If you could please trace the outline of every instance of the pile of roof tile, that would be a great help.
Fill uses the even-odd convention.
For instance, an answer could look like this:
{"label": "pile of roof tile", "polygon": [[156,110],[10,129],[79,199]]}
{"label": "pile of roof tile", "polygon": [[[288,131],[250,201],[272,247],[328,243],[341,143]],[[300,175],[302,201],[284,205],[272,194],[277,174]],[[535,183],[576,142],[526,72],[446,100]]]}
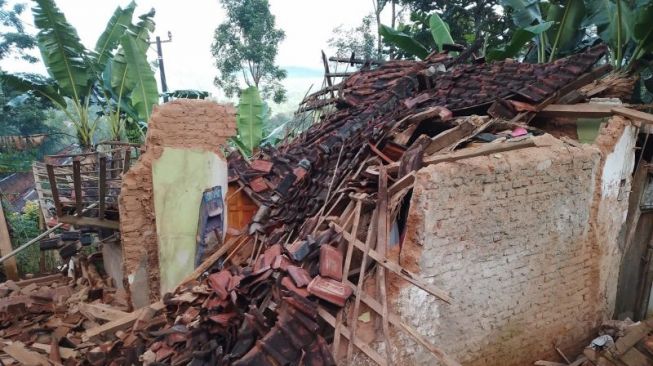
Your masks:
{"label": "pile of roof tile", "polygon": [[[471,110],[485,112],[498,97],[536,104],[551,96],[565,84],[588,71],[603,53],[605,48],[597,47],[576,56],[545,65],[525,65],[509,61],[490,64],[461,64],[462,60],[441,54],[422,62],[409,61],[391,62],[372,70],[357,72],[345,82],[337,110],[320,123],[311,127],[297,139],[277,149],[267,148],[251,163],[236,154],[230,157],[230,179],[240,183],[245,192],[260,205],[247,234],[235,241],[250,244],[250,258],[222,269],[229,262],[217,261],[203,279],[186,284],[164,300],[166,306],[164,326],[141,334],[153,341],[143,356],[146,362],[201,365],[216,364],[257,365],[292,364],[326,365],[335,363],[323,335],[331,340],[332,334],[318,318],[316,309],[323,307],[334,310],[343,306],[352,293],[352,288],[344,283],[342,239],[333,229],[316,228],[325,206],[337,190],[341,192],[343,187],[369,193],[374,203],[378,177],[358,174],[355,181],[349,180],[353,174],[360,173],[364,162],[373,157],[387,158],[383,152],[389,131],[407,128],[405,120],[438,106],[437,113],[427,115],[441,131],[456,126],[447,120],[454,115],[466,115]],[[411,146],[402,145],[399,156]]]}
{"label": "pile of roof tile", "polygon": [[[597,47],[550,64],[527,65],[509,61],[491,63],[464,63],[473,53],[468,49],[456,57],[436,53],[424,61],[392,61],[373,69],[357,72],[345,81],[334,111],[294,140],[277,148],[265,148],[251,163],[236,153],[229,157],[230,181],[239,183],[243,191],[260,206],[247,232],[223,244],[200,268],[201,276],[182,284],[172,293],[166,295],[160,304],[129,315],[118,327],[106,327],[89,341],[90,352],[85,355],[85,362],[93,364],[128,364],[139,361],[145,364],[200,365],[275,365],[279,364],[330,365],[336,364],[329,345],[340,337],[343,307],[358,291],[371,261],[365,264],[369,249],[352,259],[352,243],[358,245],[360,233],[368,232],[368,239],[376,236],[375,221],[388,223],[410,186],[403,183],[411,172],[421,167],[425,141],[430,142],[433,135],[462,126],[455,117],[486,113],[492,106],[501,105],[504,113],[514,112],[510,106],[537,108],[582,75],[588,72],[605,51],[605,47]],[[373,259],[417,284],[416,276],[387,261],[385,255],[389,230],[379,227]],[[421,339],[447,366],[458,364]],[[381,365],[386,361],[368,348],[364,351]],[[475,126],[461,137],[468,140],[480,130]],[[377,304],[364,298],[366,304]]]}
{"label": "pile of roof tile", "polygon": [[93,257],[88,260],[83,256],[77,260],[71,277],[56,274],[19,281],[6,281],[0,285],[0,360],[3,365],[20,364],[42,365],[55,364],[78,364],[86,355],[94,352],[95,344],[84,342],[82,335],[85,330],[93,328],[112,318],[118,318],[127,314],[128,300],[124,291],[119,291],[110,286],[109,280],[99,275]]}

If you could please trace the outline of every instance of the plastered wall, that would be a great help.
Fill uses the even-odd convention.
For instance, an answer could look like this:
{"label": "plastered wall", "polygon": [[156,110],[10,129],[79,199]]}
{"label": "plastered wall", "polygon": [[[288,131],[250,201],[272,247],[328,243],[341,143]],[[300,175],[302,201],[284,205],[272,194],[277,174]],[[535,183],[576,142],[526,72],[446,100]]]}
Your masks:
{"label": "plastered wall", "polygon": [[123,177],[120,200],[121,226],[124,283],[129,287],[133,304],[137,307],[144,306],[159,298],[161,290],[160,282],[159,243],[157,232],[152,167],[161,157],[166,149],[183,150],[198,152],[210,152],[222,158],[221,148],[229,137],[235,134],[236,125],[235,118],[235,109],[230,105],[220,105],[211,101],[179,99],[154,108],[149,124],[144,151],[138,161]]}
{"label": "plastered wall", "polygon": [[[590,340],[601,320],[612,317],[620,256],[617,242],[627,207],[636,131],[626,120],[614,119],[602,131],[595,145],[573,146],[547,136],[538,138],[551,146],[525,149],[430,166],[419,171],[410,209],[406,238],[400,261],[403,266],[421,273],[427,280],[451,293],[454,300],[450,306],[416,288],[393,281],[392,308],[410,325],[464,365],[526,365],[540,359],[557,360],[554,344],[569,354],[577,354]],[[399,332],[394,332],[395,355],[399,364],[438,364],[432,355]]]}

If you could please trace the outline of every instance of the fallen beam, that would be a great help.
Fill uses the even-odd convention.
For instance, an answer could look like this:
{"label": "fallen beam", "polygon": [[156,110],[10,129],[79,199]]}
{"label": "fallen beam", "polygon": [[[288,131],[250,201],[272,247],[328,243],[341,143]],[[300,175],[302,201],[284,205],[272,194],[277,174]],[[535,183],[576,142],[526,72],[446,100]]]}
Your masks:
{"label": "fallen beam", "polygon": [[107,333],[114,332],[128,328],[138,320],[141,315],[149,311],[157,311],[161,310],[166,306],[160,301],[130,313],[123,317],[93,328],[89,329],[83,334],[82,339],[84,342],[95,339],[98,337]]}
{"label": "fallen beam", "polygon": [[433,156],[424,158],[423,162],[423,166],[445,162],[452,162],[454,161],[497,153],[538,146],[533,139],[523,141],[515,142],[489,143],[476,149],[464,149],[452,153]]}
{"label": "fallen beam", "polygon": [[552,104],[547,106],[536,114],[539,117],[552,118],[556,118],[560,117],[565,118],[601,118],[611,116],[614,114],[613,109],[615,105],[591,103],[583,103],[581,104]]}
{"label": "fallen beam", "polygon": [[[379,365],[383,366],[387,365],[386,359],[381,356],[368,345],[358,338],[354,338],[353,344],[374,361]],[[335,328],[336,324],[336,320],[331,314],[321,307],[318,307],[318,314],[331,326]],[[351,340],[351,333],[347,327],[342,326],[340,329],[342,335],[349,340]]]}
{"label": "fallen beam", "polygon": [[613,113],[641,122],[645,124],[653,124],[653,114],[651,114],[624,107],[613,107],[612,110]]}
{"label": "fallen beam", "polygon": [[[409,282],[430,294],[440,299],[449,304],[454,300],[446,291],[437,288],[423,280],[417,275],[412,273],[395,263],[382,256],[375,249],[370,249],[368,253],[369,257],[375,260],[378,264],[391,271],[403,279]],[[331,222],[330,225],[335,231],[342,234],[345,239],[349,241],[361,251],[365,251],[365,244],[359,240],[353,238],[351,234],[345,231],[342,227],[335,223]]]}

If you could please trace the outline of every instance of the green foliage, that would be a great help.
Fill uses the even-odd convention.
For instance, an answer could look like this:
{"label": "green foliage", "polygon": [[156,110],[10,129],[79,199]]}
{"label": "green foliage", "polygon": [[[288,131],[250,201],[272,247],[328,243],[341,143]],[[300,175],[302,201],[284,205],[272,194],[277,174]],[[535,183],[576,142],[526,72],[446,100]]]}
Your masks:
{"label": "green foliage", "polygon": [[251,86],[242,91],[238,107],[237,124],[238,133],[235,142],[237,147],[247,156],[251,156],[257,147],[258,148],[263,138],[263,133],[264,119],[266,115],[265,106],[256,87]]}
{"label": "green foliage", "polygon": [[39,31],[36,37],[44,63],[49,73],[56,82],[63,95],[68,97],[79,103],[89,95],[91,88],[91,71],[87,66],[87,58],[86,49],[81,43],[76,31],[67,21],[63,14],[52,0],[33,0],[38,4],[32,9],[35,24]]}
{"label": "green foliage", "polygon": [[23,60],[33,63],[37,61],[34,57],[27,52],[36,46],[36,42],[33,36],[25,33],[20,17],[24,10],[24,4],[15,4],[11,7],[9,7],[6,0],[0,0],[0,24],[6,29],[0,33],[0,59],[3,59],[13,54]]}
{"label": "green foliage", "polygon": [[430,31],[434,41],[437,46],[437,50],[441,52],[444,44],[453,44],[454,42],[451,36],[448,25],[443,21],[437,13],[433,13],[429,18]]}
{"label": "green foliage", "polygon": [[126,85],[132,90],[131,97],[131,104],[136,110],[138,114],[139,120],[149,121],[153,105],[157,104],[158,100],[158,91],[154,74],[147,61],[147,59],[141,56],[144,52],[133,37],[127,35],[122,37],[121,44],[124,52],[128,67],[127,66]]}
{"label": "green foliage", "polygon": [[516,30],[509,44],[501,48],[488,51],[486,56],[488,60],[501,60],[507,58],[512,58],[518,55],[521,51],[524,45],[530,41],[535,37],[541,34],[550,28],[553,22],[545,22],[543,23]]}
{"label": "green foliage", "polygon": [[558,3],[551,3],[548,8],[547,16],[547,20],[554,23],[547,32],[547,39],[552,41],[551,50],[549,56],[549,61],[554,60],[558,55],[565,56],[574,52],[582,45],[582,41],[585,36],[585,27],[583,23],[586,12],[586,9],[583,0],[568,0],[566,4]]}
{"label": "green foliage", "polygon": [[[136,4],[132,2],[125,9],[117,8],[96,43],[94,50],[88,50],[81,43],[74,27],[70,25],[53,0],[33,0],[37,3],[33,10],[35,24],[39,31],[36,37],[42,57],[51,79],[28,77],[24,75],[3,75],[2,80],[18,90],[29,91],[46,98],[66,114],[75,127],[80,146],[85,149],[91,148],[101,115],[110,115],[109,121],[113,121],[111,130],[120,137],[120,127],[124,124],[123,115],[126,110],[136,110],[131,115],[136,119],[147,120],[153,104],[158,103],[158,93],[152,71],[147,63],[146,52],[149,35],[154,26],[151,20],[153,12],[141,16],[138,24],[134,26],[131,21]],[[124,72],[125,85],[132,86],[133,93],[122,91],[114,92],[107,80],[111,80],[111,75],[102,75],[107,72],[111,73],[110,65],[120,44],[131,48],[126,52],[120,52],[126,64],[132,65],[133,69],[125,67]],[[102,105],[104,110],[99,114],[89,113],[92,104]]]}
{"label": "green foliage", "polygon": [[422,20],[415,21],[416,18],[429,14],[437,13],[444,23],[448,24],[448,29],[452,39],[461,44],[470,44],[480,37],[484,37],[488,47],[492,48],[500,45],[510,38],[512,32],[510,18],[510,12],[500,8],[498,0],[490,0],[486,1],[478,0],[400,0],[399,3],[408,7],[411,12],[411,27],[414,28],[415,23],[419,24]]}
{"label": "green foliage", "polygon": [[214,84],[225,92],[228,98],[239,94],[241,89],[241,82],[248,86],[253,86],[260,90],[264,99],[271,99],[276,103],[280,103],[286,100],[286,92],[280,82],[286,77],[286,71],[279,68],[275,63],[279,42],[285,38],[285,34],[282,30],[275,28],[275,18],[270,11],[268,0],[222,0],[222,5],[226,11],[227,19],[215,29],[212,52],[219,75],[214,80]]}
{"label": "green foliage", "polygon": [[[25,204],[22,213],[11,212],[5,209],[5,214],[9,228],[12,245],[14,249],[22,245],[40,234],[39,221],[40,209],[37,201],[30,201]],[[29,273],[39,273],[40,250],[38,245],[34,245],[16,255],[19,272],[24,274]]]}
{"label": "green foliage", "polygon": [[382,57],[378,53],[376,48],[377,36],[377,32],[371,28],[374,20],[374,16],[370,14],[364,17],[360,25],[354,28],[345,28],[341,25],[334,29],[332,37],[327,42],[330,48],[335,49],[335,56],[340,57],[350,57],[353,52],[357,58],[370,59],[374,59]]}
{"label": "green foliage", "polygon": [[429,53],[426,47],[418,41],[411,35],[404,32],[393,29],[384,25],[381,25],[379,32],[384,42],[400,49],[411,56],[415,56],[423,60]]}

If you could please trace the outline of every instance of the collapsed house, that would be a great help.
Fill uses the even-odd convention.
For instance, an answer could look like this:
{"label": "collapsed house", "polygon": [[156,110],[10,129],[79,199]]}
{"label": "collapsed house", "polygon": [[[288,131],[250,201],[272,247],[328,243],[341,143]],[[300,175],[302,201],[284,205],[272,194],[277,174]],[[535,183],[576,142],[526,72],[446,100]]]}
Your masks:
{"label": "collapsed house", "polygon": [[[233,152],[228,158],[229,193],[221,192],[221,200],[247,199],[251,219],[242,232],[222,230],[194,264],[173,275],[178,285],[161,284],[168,267],[160,263],[178,248],[183,264],[197,252],[197,241],[189,241],[190,228],[197,228],[203,199],[203,193],[217,185],[225,190],[225,179],[205,179],[193,186],[194,169],[220,170],[218,147],[233,130],[233,111],[205,101],[160,106],[151,122],[144,155],[123,177],[120,212],[125,289],[113,289],[84,259],[74,269],[75,282],[62,278],[0,285],[6,296],[1,302],[2,363],[48,362],[46,358],[68,364],[190,364],[194,365],[367,364],[521,365],[578,353],[591,341],[599,324],[615,315],[645,319],[651,284],[641,279],[647,263],[622,262],[646,251],[649,235],[640,201],[647,197],[651,148],[641,139],[653,117],[614,101],[591,101],[595,97],[613,96],[620,78],[599,78],[610,70],[599,62],[606,48],[598,46],[550,64],[523,64],[509,60],[488,64],[473,58],[474,46],[455,56],[445,53],[433,54],[423,61],[392,61],[356,72],[339,85],[307,97],[304,110],[333,105],[334,110],[296,138],[277,147],[264,147],[251,161]],[[197,148],[195,161],[164,184],[163,196],[188,206],[162,214],[157,191],[156,161],[170,148]],[[581,144],[577,118],[591,118],[597,132],[592,144]],[[174,225],[183,220],[180,238],[170,239],[162,224]],[[637,289],[620,284],[623,278],[638,281]],[[228,204],[226,221],[231,225],[232,211]],[[189,160],[169,159],[171,166]],[[219,173],[199,172],[201,176],[215,177]]]}

